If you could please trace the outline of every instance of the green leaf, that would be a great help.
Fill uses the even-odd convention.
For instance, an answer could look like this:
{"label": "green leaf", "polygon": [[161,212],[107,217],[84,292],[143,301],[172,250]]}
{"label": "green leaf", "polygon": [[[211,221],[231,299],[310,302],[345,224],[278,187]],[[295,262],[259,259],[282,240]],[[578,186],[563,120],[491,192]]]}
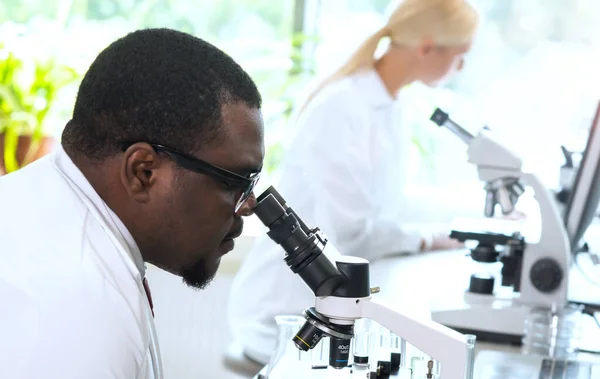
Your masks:
{"label": "green leaf", "polygon": [[7,129],[4,133],[4,162],[5,170],[8,174],[17,170],[18,170],[19,166],[16,155],[19,137],[15,129]]}

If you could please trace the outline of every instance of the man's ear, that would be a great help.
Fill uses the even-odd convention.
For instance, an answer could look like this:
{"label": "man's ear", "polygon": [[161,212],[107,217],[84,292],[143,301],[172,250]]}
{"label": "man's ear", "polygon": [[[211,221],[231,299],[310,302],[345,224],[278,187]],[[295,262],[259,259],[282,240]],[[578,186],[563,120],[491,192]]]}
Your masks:
{"label": "man's ear", "polygon": [[147,143],[137,143],[130,146],[124,153],[121,165],[120,175],[122,183],[130,197],[141,203],[145,203],[149,200],[150,196],[149,192],[151,187],[155,185],[158,179],[158,170],[161,166],[161,162],[160,158],[154,149]]}

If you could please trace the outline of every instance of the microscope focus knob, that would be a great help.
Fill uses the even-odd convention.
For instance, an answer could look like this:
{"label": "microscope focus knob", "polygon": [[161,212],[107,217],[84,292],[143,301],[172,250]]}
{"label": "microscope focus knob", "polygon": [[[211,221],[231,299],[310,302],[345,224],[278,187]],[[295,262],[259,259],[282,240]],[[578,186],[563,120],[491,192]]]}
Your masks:
{"label": "microscope focus knob", "polygon": [[541,292],[548,293],[552,292],[560,286],[563,278],[563,271],[559,265],[554,259],[549,258],[545,258],[539,260],[532,265],[530,272],[530,278],[533,286]]}

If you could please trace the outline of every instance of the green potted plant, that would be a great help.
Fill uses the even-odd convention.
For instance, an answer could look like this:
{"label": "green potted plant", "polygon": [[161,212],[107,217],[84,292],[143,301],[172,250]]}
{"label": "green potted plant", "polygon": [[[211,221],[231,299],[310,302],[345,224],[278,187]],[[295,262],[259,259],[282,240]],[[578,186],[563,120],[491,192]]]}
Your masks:
{"label": "green potted plant", "polygon": [[58,91],[64,86],[74,81],[78,76],[75,70],[58,63],[54,59],[38,60],[26,60],[0,45],[0,175],[15,171],[50,152],[54,142],[53,138],[45,133],[45,121],[50,110],[56,101]]}

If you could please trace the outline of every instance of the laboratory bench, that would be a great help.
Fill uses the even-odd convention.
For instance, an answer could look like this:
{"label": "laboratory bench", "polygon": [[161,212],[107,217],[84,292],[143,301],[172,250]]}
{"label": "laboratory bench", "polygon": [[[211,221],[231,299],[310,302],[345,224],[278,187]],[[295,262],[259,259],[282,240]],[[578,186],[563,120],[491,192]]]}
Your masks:
{"label": "laboratory bench", "polygon": [[[430,310],[436,301],[443,298],[445,302],[451,297],[461,297],[467,287],[472,268],[469,263],[468,250],[463,250],[432,252],[391,256],[371,262],[371,287],[380,287],[380,292],[376,295],[400,307],[408,307],[413,314],[421,313],[426,317],[430,317]],[[475,364],[474,379],[510,379],[567,378],[580,379],[600,378],[600,355],[582,354],[578,357],[586,366],[589,361],[595,376],[574,376],[565,370],[562,376],[542,376],[551,370],[541,358],[523,355],[518,346],[477,341],[475,351]],[[591,317],[584,317],[585,322],[582,345],[587,350],[600,351],[600,329]],[[584,294],[600,305],[600,287],[591,286],[587,281],[578,276],[572,278],[572,285],[578,288],[578,296]],[[317,374],[316,378],[323,374]]]}
{"label": "laboratory bench", "polygon": [[[461,298],[468,285],[473,266],[466,250],[456,250],[415,254],[385,258],[371,263],[371,286],[380,286],[381,292],[377,295],[395,303],[414,304],[422,309],[433,309],[437,301],[447,302],[449,298]],[[477,341],[475,349],[475,365],[474,378],[479,379],[522,378],[533,379],[544,378],[540,372],[544,363],[542,358],[521,355],[519,346]],[[577,299],[600,304],[600,287],[592,285],[581,275],[570,275],[570,288]],[[582,348],[593,351],[600,351],[600,329],[591,317],[584,317]],[[595,375],[590,378],[600,378],[600,355],[580,354],[578,358],[583,364],[592,363]]]}

